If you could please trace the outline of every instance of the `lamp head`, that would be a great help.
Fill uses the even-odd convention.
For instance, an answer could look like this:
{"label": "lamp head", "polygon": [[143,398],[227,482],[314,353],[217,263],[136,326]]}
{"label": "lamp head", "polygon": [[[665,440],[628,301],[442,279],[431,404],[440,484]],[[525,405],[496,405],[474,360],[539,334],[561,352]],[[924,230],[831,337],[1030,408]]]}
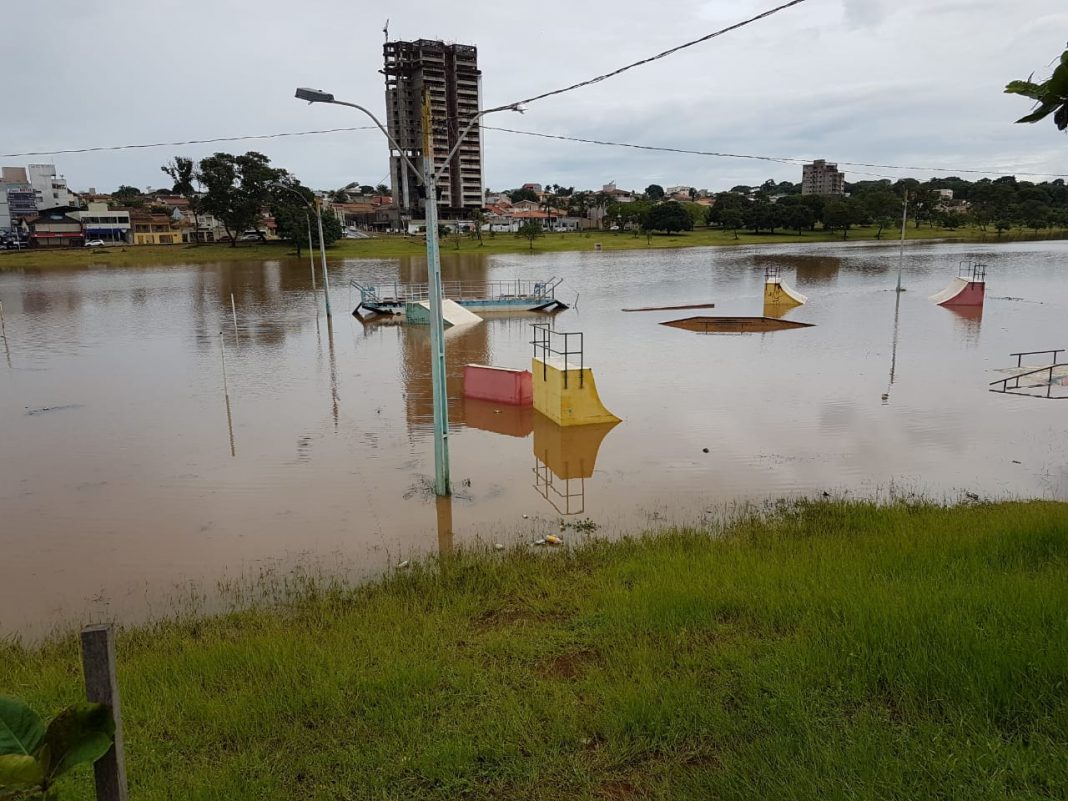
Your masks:
{"label": "lamp head", "polygon": [[305,100],[311,103],[319,102],[330,103],[334,102],[334,95],[325,91],[313,89],[305,87],[296,88],[295,98]]}

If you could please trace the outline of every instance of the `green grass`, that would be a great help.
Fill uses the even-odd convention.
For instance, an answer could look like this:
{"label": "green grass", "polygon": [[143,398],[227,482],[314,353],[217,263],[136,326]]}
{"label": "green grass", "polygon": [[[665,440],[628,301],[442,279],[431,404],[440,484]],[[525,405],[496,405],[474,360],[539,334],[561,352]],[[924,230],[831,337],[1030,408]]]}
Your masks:
{"label": "green grass", "polygon": [[[145,266],[276,259],[296,256],[296,251],[286,243],[180,246],[154,246],[46,251],[0,252],[0,270],[57,268]],[[595,243],[602,243],[602,250],[632,250],[687,247],[798,243],[842,242],[841,234],[816,231],[799,235],[795,232],[755,235],[740,230],[736,239],[732,233],[713,229],[701,228],[690,232],[668,235],[655,235],[649,240],[629,232],[599,232],[548,234],[534,241],[534,253],[581,251],[593,251]],[[327,249],[329,259],[422,256],[425,252],[425,241],[419,237],[382,236],[364,240],[342,240]],[[1066,235],[1065,231],[1047,233],[1037,237],[1018,232],[998,235],[991,231],[983,232],[976,228],[963,228],[952,231],[933,227],[909,227],[906,237],[911,240],[935,240],[994,242],[1054,238]],[[441,242],[441,253],[479,253],[483,254],[529,252],[529,242],[512,234],[484,235],[483,245],[469,237],[448,237]],[[846,241],[875,241],[876,228],[854,228]],[[881,241],[895,241],[897,232],[884,229]]]}
{"label": "green grass", "polygon": [[[304,585],[284,604],[209,618],[157,624],[121,634],[118,653],[132,799],[233,799],[540,799],[1064,799],[1068,780],[1068,505],[1048,502],[1010,503],[953,509],[899,504],[888,507],[834,502],[783,508],[766,520],[743,519],[721,536],[682,532],[554,550],[520,548],[502,553],[460,552],[356,589]],[[0,692],[20,695],[48,714],[79,697],[79,659],[73,637],[34,648],[0,646]],[[91,798],[91,777],[86,769],[62,788],[67,798]]]}

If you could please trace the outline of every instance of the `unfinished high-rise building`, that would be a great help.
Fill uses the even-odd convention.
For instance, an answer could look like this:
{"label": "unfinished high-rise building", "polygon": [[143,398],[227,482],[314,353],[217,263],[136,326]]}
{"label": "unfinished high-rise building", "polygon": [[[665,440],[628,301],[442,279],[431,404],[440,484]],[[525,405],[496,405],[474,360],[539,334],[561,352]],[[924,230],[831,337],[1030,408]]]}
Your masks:
{"label": "unfinished high-rise building", "polygon": [[[484,204],[481,131],[477,124],[467,132],[451,161],[446,163],[447,156],[459,140],[462,130],[481,108],[481,73],[477,68],[477,47],[430,40],[390,41],[384,44],[384,73],[386,80],[387,125],[391,135],[411,162],[421,169],[423,153],[422,101],[424,90],[429,91],[433,134],[433,165],[437,175],[440,216],[444,219],[464,218]],[[423,218],[424,214],[419,181],[405,161],[391,146],[390,167],[394,203],[403,219]]]}

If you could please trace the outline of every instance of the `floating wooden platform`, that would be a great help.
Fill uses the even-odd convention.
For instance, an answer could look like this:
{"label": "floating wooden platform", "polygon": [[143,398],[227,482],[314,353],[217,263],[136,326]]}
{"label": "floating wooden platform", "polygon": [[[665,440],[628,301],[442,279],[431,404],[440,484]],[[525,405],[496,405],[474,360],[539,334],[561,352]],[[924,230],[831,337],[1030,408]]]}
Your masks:
{"label": "floating wooden platform", "polygon": [[712,334],[717,333],[759,333],[801,328],[813,327],[813,324],[768,317],[728,317],[697,316],[677,320],[661,322],[661,325],[679,328],[700,333]]}
{"label": "floating wooden platform", "polygon": [[625,308],[621,310],[624,312],[660,311],[663,310],[679,310],[698,309],[715,308],[715,303],[708,303],[704,304],[677,305],[673,306],[656,306],[632,308]]}

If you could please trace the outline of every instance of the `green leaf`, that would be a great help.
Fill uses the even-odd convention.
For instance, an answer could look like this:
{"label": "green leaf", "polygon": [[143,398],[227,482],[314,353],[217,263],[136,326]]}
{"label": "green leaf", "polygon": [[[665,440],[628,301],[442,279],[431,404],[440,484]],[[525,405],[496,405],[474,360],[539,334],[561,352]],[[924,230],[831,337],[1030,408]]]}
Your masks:
{"label": "green leaf", "polygon": [[45,733],[44,727],[36,713],[18,699],[0,696],[0,755],[10,754],[31,755],[35,752]]}
{"label": "green leaf", "polygon": [[1013,93],[1033,97],[1038,91],[1040,86],[1029,81],[1014,80],[1007,84],[1004,90],[1005,93]]}
{"label": "green leaf", "polygon": [[49,782],[79,764],[94,762],[105,754],[112,745],[115,728],[110,708],[106,705],[82,702],[71,706],[59,713],[50,723],[45,734],[42,748],[49,751],[45,772]]}
{"label": "green leaf", "polygon": [[1057,103],[1042,103],[1036,110],[1016,121],[1018,123],[1032,123],[1040,121],[1054,111],[1057,107]]}
{"label": "green leaf", "polygon": [[44,769],[40,762],[32,756],[16,754],[0,755],[0,793],[9,792],[15,788],[39,786],[44,776]]}

